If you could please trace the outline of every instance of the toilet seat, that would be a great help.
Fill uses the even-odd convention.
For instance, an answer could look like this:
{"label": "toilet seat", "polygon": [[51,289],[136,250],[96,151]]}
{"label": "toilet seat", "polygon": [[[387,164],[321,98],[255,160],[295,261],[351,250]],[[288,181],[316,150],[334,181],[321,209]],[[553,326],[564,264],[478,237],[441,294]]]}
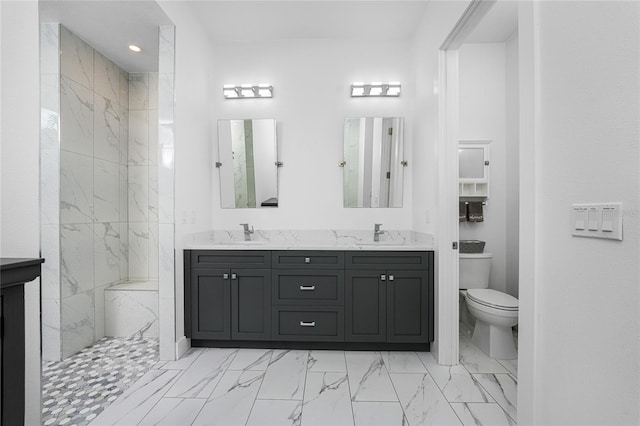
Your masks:
{"label": "toilet seat", "polygon": [[467,297],[471,300],[479,304],[495,309],[507,311],[518,311],[518,299],[505,293],[491,289],[467,289]]}

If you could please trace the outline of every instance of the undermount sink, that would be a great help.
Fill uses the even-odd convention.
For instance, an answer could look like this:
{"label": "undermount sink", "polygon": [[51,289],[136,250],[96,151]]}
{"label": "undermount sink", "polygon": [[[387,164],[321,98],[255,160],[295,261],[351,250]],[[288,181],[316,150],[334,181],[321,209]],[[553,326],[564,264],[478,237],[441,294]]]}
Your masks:
{"label": "undermount sink", "polygon": [[263,245],[267,242],[265,241],[220,241],[213,244],[217,245],[236,246],[257,245]]}
{"label": "undermount sink", "polygon": [[393,246],[405,246],[406,244],[405,242],[391,241],[382,241],[374,242],[376,241],[372,241],[368,242],[356,242],[355,244],[359,246],[386,246],[384,247]]}

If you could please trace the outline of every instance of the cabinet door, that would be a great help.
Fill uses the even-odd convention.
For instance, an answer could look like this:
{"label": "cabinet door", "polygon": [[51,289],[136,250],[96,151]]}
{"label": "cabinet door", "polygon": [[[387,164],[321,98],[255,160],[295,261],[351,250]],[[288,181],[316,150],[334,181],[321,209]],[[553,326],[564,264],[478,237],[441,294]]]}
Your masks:
{"label": "cabinet door", "polygon": [[267,269],[231,269],[231,287],[232,291],[231,310],[232,340],[271,340],[271,271]]}
{"label": "cabinet door", "polygon": [[345,340],[357,342],[386,342],[386,305],[385,282],[382,278],[386,271],[380,270],[350,270],[345,272]]}
{"label": "cabinet door", "polygon": [[421,343],[429,341],[430,297],[430,284],[427,271],[395,271],[389,270],[387,277],[387,341],[395,343]]}
{"label": "cabinet door", "polygon": [[227,340],[231,337],[231,320],[230,309],[231,295],[229,275],[229,269],[209,269],[205,270],[192,270],[191,289],[191,326],[192,330],[191,337],[197,339]]}

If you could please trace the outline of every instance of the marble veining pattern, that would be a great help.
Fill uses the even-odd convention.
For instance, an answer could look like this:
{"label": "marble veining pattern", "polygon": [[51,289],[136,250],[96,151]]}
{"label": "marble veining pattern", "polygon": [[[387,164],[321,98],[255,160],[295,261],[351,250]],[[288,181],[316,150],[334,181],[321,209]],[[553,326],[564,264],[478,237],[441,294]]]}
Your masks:
{"label": "marble veining pattern", "polygon": [[250,240],[255,241],[249,245],[243,245],[244,237],[243,231],[239,228],[232,230],[216,230],[190,234],[185,239],[185,248],[198,249],[217,248],[232,249],[275,249],[279,250],[296,249],[351,250],[388,250],[391,246],[395,250],[434,250],[432,235],[400,230],[386,230],[380,237],[380,242],[373,242],[373,231],[353,230],[264,230],[256,229]]}
{"label": "marble veining pattern", "polygon": [[105,222],[94,224],[94,260],[94,272],[95,276],[94,281],[96,287],[107,285],[120,280],[120,224],[116,222]]}
{"label": "marble veining pattern", "polygon": [[453,403],[452,406],[457,415],[465,426],[476,426],[480,425],[493,426],[513,426],[516,424],[514,420],[508,416],[502,408],[497,403]]}
{"label": "marble veining pattern", "polygon": [[271,358],[258,398],[261,399],[279,399],[302,400],[307,367],[308,351],[292,350],[275,350]]}
{"label": "marble veining pattern", "polygon": [[129,278],[144,278],[148,277],[149,236],[149,226],[148,222],[130,222],[129,225],[128,246],[129,260]]}
{"label": "marble veining pattern", "polygon": [[399,399],[409,423],[410,424],[457,425],[461,424],[458,418],[452,408],[446,400],[432,378],[427,374],[390,374]]}
{"label": "marble veining pattern", "polygon": [[120,71],[119,67],[103,55],[96,51],[94,54],[94,91],[114,103],[119,103],[120,93]]}
{"label": "marble veining pattern", "polygon": [[128,141],[128,165],[149,165],[149,110],[129,110]]}
{"label": "marble veining pattern", "polygon": [[136,222],[147,222],[149,218],[149,174],[148,176],[149,166],[129,166],[128,171],[128,197],[129,221]]}
{"label": "marble veining pattern", "polygon": [[62,76],[60,84],[60,142],[61,148],[73,152],[89,156],[93,156],[93,141],[94,129],[93,125],[94,105],[93,92],[85,87],[69,79]]}
{"label": "marble veining pattern", "polygon": [[94,171],[93,206],[95,220],[99,222],[118,222],[120,218],[120,167],[117,163],[101,160],[96,158],[94,161]]}
{"label": "marble veining pattern", "polygon": [[[515,425],[516,380],[508,373],[467,373],[476,380],[473,384],[465,380],[457,383],[463,394],[472,394],[478,385],[491,398],[484,402],[447,402],[447,386],[451,386],[451,380],[441,380],[450,367],[436,365],[428,352],[392,352],[386,355],[376,352],[311,351],[297,350],[191,348],[181,360],[157,362],[157,354],[134,376],[127,374],[127,383],[118,386],[119,397],[114,398],[107,392],[76,395],[69,397],[74,391],[61,386],[57,389],[66,401],[56,402],[57,413],[74,413],[72,407],[83,407],[84,420],[79,418],[75,424],[86,424],[89,415],[93,425],[136,425],[159,424],[182,425],[198,424],[247,425],[382,425],[386,426],[431,425]],[[385,393],[369,391],[370,401],[359,401],[352,398],[360,393],[351,384],[369,380],[366,373],[383,372],[389,381],[391,393],[386,401],[379,398]],[[300,392],[291,392],[298,384],[303,387]],[[114,402],[97,417],[98,412],[112,401]],[[389,368],[406,372],[390,374]],[[470,365],[473,369],[479,361],[478,357]],[[115,363],[109,362],[109,368],[116,368]],[[466,369],[468,365],[462,364],[457,368]],[[416,361],[424,365],[420,370]],[[101,363],[99,355],[96,362]]]}
{"label": "marble veining pattern", "polygon": [[428,370],[431,376],[438,385],[449,402],[481,402],[479,403],[493,402],[493,399],[474,377],[468,371],[463,365],[447,366],[440,365],[436,362],[431,353],[419,353],[420,358]]}
{"label": "marble veining pattern", "polygon": [[135,337],[158,338],[159,334],[158,295],[158,290],[134,291],[129,291],[125,288],[118,287],[117,289],[113,288],[106,290],[104,298],[105,335],[111,337]]}
{"label": "marble veining pattern", "polygon": [[85,348],[94,343],[95,333],[95,315],[94,308],[95,304],[94,289],[79,293],[62,299],[61,304],[61,311],[62,357],[65,358]]}
{"label": "marble veining pattern", "polygon": [[61,297],[64,298],[89,290],[93,290],[94,270],[94,235],[93,225],[87,224],[78,224],[76,225],[62,225],[60,235],[60,250],[61,255],[60,266],[61,280],[60,284],[61,288]]}
{"label": "marble veining pattern", "polygon": [[[140,202],[140,213],[131,215],[136,222],[129,230],[130,207],[138,204],[129,202],[129,74],[60,24],[42,24],[40,41],[41,120],[41,221],[48,226],[41,233],[42,245],[48,259],[60,259],[59,268],[46,267],[47,283],[43,316],[47,317],[47,325],[43,330],[43,352],[49,360],[52,354],[59,354],[55,359],[71,354],[104,335],[104,288],[116,282],[129,279],[129,273],[145,278],[158,276],[158,228],[145,223],[150,216],[157,223],[159,206],[157,170],[149,170],[149,154],[157,161],[157,148],[149,144],[149,131],[157,139],[157,111],[152,111],[153,124],[149,122],[149,111],[135,110],[132,117],[142,117],[141,122],[135,122],[132,138],[141,143],[138,161],[146,168],[140,173],[132,172],[134,201]],[[145,73],[140,79],[133,76],[133,109],[157,104],[158,74],[150,80]],[[134,249],[129,250],[130,232]],[[149,200],[149,189],[156,198]],[[131,156],[136,160],[137,150]],[[137,184],[141,191],[134,191]]]}
{"label": "marble veining pattern", "polygon": [[241,425],[245,424],[249,416],[253,403],[258,392],[265,373],[258,371],[227,371],[222,378],[210,397],[204,405],[194,423],[196,425],[218,425],[222,426],[233,425]]}
{"label": "marble veining pattern", "polygon": [[199,356],[191,367],[185,371],[168,391],[166,397],[194,398],[208,398],[216,387],[236,354],[238,349],[211,349],[205,351]]}
{"label": "marble veining pattern", "polygon": [[121,112],[120,107],[111,100],[96,94],[94,109],[94,157],[118,163],[120,160],[120,129],[121,117]]}
{"label": "marble veining pattern", "polygon": [[347,373],[309,372],[306,379],[302,418],[302,423],[306,425],[353,425],[353,417]]}
{"label": "marble veining pattern", "polygon": [[61,179],[60,180],[60,219],[61,223],[92,223],[94,219],[93,210],[94,195],[93,194],[93,158],[62,150],[60,154]]}
{"label": "marble veining pattern", "polygon": [[397,401],[398,399],[393,387],[388,371],[385,366],[382,356],[379,352],[345,352],[347,366],[349,373],[349,378],[352,401]]}
{"label": "marble veining pattern", "polygon": [[94,52],[93,48],[63,26],[60,26],[60,49],[62,53],[60,56],[60,68],[61,74],[91,90],[93,89],[94,77]]}

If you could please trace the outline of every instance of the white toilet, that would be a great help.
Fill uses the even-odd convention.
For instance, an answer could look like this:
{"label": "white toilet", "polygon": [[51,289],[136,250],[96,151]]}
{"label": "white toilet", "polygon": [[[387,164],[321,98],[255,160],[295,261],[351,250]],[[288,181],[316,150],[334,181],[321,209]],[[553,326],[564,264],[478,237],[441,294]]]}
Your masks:
{"label": "white toilet", "polygon": [[467,254],[459,253],[459,290],[466,290],[465,298],[469,311],[476,321],[472,339],[473,343],[492,358],[505,359],[515,359],[517,354],[512,333],[512,327],[518,323],[518,299],[505,293],[488,288],[492,256],[490,253]]}

